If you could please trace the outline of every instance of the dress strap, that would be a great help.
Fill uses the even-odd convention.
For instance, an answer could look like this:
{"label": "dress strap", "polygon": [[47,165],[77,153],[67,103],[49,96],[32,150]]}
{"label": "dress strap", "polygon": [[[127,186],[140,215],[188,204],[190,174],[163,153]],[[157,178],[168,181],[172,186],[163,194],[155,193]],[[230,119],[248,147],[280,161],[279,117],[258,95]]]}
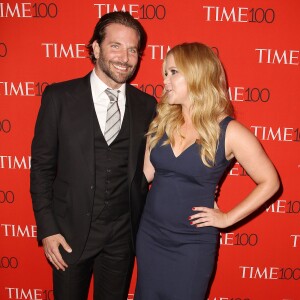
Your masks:
{"label": "dress strap", "polygon": [[223,161],[224,158],[225,160],[225,139],[227,127],[229,123],[233,120],[234,120],[234,118],[230,116],[226,116],[220,123],[220,130],[221,128],[220,137],[218,143],[218,151],[220,151],[219,154]]}
{"label": "dress strap", "polygon": [[227,126],[230,121],[234,120],[234,118],[230,116],[228,116],[224,118],[220,123],[220,125],[221,129],[225,129],[225,132],[227,127]]}

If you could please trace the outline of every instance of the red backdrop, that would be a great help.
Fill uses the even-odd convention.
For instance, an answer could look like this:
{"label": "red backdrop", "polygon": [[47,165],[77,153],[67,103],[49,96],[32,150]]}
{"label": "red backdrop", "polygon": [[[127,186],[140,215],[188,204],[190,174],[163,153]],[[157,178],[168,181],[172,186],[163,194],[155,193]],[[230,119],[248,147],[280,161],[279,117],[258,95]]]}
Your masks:
{"label": "red backdrop", "polygon": [[[228,76],[230,96],[236,110],[236,118],[247,126],[259,139],[277,168],[282,180],[282,190],[248,222],[224,231],[222,236],[217,270],[208,300],[263,300],[267,299],[290,300],[299,299],[300,259],[300,238],[299,151],[300,139],[298,110],[299,92],[299,71],[300,55],[299,22],[300,2],[296,0],[286,1],[275,0],[271,1],[204,0],[176,1],[171,0],[129,1],[53,0],[52,2],[31,2],[9,1],[0,3],[0,180],[0,299],[38,299],[53,300],[51,270],[44,256],[42,249],[37,246],[35,221],[32,210],[29,189],[30,146],[41,94],[47,84],[82,76],[88,73],[92,67],[87,57],[84,46],[91,36],[95,24],[103,14],[116,10],[127,10],[143,24],[148,34],[148,44],[137,76],[132,83],[142,90],[159,98],[162,88],[161,66],[162,60],[169,48],[178,43],[200,41],[213,47],[223,62]],[[235,164],[221,188],[219,206],[223,209],[229,209],[251,190],[253,183],[239,164]],[[128,299],[133,299],[136,276],[135,270]]]}

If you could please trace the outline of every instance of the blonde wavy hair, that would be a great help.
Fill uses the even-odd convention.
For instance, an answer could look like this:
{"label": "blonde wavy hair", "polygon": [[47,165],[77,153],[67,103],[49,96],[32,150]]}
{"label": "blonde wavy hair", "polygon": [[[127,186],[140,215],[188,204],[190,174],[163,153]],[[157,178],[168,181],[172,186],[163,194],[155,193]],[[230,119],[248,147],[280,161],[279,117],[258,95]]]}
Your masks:
{"label": "blonde wavy hair", "polygon": [[[199,147],[199,154],[204,164],[208,167],[212,167],[215,163],[215,158],[217,150],[220,133],[220,128],[219,123],[221,118],[233,114],[233,108],[227,93],[227,86],[225,73],[221,63],[217,56],[210,47],[200,43],[184,43],[176,46],[169,51],[163,63],[163,75],[165,71],[166,60],[168,56],[173,55],[176,66],[179,71],[185,78],[191,103],[191,112],[192,122],[199,135],[197,142],[201,147]],[[167,101],[168,95],[164,89],[160,102],[157,107],[157,115],[150,125],[148,133],[150,151],[154,147],[166,132],[168,138],[163,145],[170,144],[175,145],[174,133],[180,134],[180,128],[184,123],[181,105],[170,105]]]}

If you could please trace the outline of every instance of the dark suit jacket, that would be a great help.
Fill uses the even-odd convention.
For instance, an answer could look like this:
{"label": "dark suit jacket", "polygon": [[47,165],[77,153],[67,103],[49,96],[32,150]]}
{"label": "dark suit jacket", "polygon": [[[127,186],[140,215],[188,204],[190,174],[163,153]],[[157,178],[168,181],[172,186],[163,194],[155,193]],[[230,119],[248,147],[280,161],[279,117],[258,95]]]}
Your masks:
{"label": "dark suit jacket", "polygon": [[[94,147],[93,114],[94,107],[92,97],[90,82],[90,73],[85,77],[51,85],[46,88],[42,97],[42,101],[37,120],[32,145],[31,178],[30,188],[36,221],[39,240],[51,235],[61,233],[74,251],[66,256],[62,253],[67,262],[72,262],[77,260],[82,252],[88,236],[91,220],[94,196],[95,176]],[[139,222],[148,188],[142,171],[145,147],[145,134],[151,121],[155,114],[156,102],[155,98],[127,84],[126,89],[126,102],[130,115],[130,142],[128,171],[129,199],[131,214],[131,223],[134,243]]]}

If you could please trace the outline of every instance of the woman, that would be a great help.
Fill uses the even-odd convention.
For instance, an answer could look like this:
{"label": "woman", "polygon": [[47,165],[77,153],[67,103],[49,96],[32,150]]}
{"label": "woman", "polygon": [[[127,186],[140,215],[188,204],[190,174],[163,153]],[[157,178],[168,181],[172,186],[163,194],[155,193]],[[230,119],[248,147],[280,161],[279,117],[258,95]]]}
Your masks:
{"label": "woman", "polygon": [[[137,255],[138,275],[135,299],[140,300],[198,300],[205,299],[208,285],[215,265],[219,235],[218,228],[225,228],[232,225],[246,217],[258,208],[276,192],[279,187],[277,172],[255,136],[247,129],[231,117],[233,110],[228,98],[224,71],[218,58],[210,48],[200,43],[185,43],[174,47],[169,51],[163,64],[164,78],[164,94],[158,106],[157,116],[150,125],[144,164],[144,173],[148,182],[153,182],[149,192],[139,229],[137,241]],[[214,203],[215,188],[234,158],[241,164],[256,184],[255,188],[237,205],[227,212],[221,211]]]}

